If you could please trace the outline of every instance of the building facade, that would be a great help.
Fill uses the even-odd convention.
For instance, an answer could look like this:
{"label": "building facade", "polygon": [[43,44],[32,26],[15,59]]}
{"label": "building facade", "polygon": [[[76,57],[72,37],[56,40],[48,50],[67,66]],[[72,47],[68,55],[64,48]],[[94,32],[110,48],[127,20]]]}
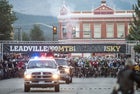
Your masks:
{"label": "building facade", "polygon": [[112,8],[107,5],[106,0],[101,0],[101,4],[96,8],[89,11],[71,11],[64,3],[60,10],[60,14],[58,16],[59,26],[60,30],[59,35],[59,41],[63,41],[69,43],[85,43],[102,44],[106,43],[107,44],[114,43],[121,44],[125,44],[125,37],[129,34],[130,22],[131,21],[133,20],[133,15],[134,11],[132,10],[116,10]]}

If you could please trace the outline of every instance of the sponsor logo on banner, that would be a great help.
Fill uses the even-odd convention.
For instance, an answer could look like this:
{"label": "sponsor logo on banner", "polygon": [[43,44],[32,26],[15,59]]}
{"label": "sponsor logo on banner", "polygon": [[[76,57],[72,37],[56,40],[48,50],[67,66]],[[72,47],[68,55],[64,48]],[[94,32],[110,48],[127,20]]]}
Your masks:
{"label": "sponsor logo on banner", "polygon": [[15,46],[11,45],[10,47],[10,51],[13,52],[28,52],[26,51],[32,52],[30,51],[37,52],[49,52],[49,50],[54,51],[58,51],[62,52],[60,51],[65,52],[74,52],[75,51],[75,47],[73,46]]}

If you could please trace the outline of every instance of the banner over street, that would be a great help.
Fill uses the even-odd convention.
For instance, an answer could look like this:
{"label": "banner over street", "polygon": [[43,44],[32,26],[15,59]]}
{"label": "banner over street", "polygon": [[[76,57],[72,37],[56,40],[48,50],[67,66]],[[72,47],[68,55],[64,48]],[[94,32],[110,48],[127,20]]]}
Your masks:
{"label": "banner over street", "polygon": [[61,53],[125,53],[126,51],[126,45],[124,44],[3,44],[3,51],[6,53],[23,53],[38,52],[49,52],[50,50],[54,52]]}

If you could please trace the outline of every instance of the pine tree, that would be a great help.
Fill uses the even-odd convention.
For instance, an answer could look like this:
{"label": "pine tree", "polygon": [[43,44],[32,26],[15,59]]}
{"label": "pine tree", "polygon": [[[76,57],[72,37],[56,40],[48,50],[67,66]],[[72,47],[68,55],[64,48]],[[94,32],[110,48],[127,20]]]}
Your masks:
{"label": "pine tree", "polygon": [[30,35],[31,41],[45,41],[44,33],[40,28],[38,25],[34,25],[33,29],[31,30]]}
{"label": "pine tree", "polygon": [[25,41],[29,41],[30,40],[28,34],[29,33],[23,32],[22,35],[22,40]]}
{"label": "pine tree", "polygon": [[8,0],[0,0],[0,40],[11,40],[12,38],[13,29],[12,25],[16,19],[15,13],[12,11],[13,6],[9,4]]}
{"label": "pine tree", "polygon": [[[133,16],[133,20],[130,24],[130,27],[128,37],[127,35],[126,40],[131,40],[140,41],[140,0],[137,0],[137,4],[134,4],[133,7],[134,12]],[[139,44],[138,44],[134,46],[134,50],[139,53],[140,53],[140,48],[139,50],[140,46]]]}

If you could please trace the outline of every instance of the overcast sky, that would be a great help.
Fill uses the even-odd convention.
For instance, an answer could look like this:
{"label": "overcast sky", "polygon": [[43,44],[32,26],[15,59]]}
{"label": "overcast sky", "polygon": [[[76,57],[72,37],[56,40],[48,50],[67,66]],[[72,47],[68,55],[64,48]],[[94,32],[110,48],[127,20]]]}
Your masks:
{"label": "overcast sky", "polygon": [[[8,0],[10,4],[14,5],[13,6],[13,10],[17,12],[28,14],[37,15],[41,15],[46,16],[48,15],[57,16],[59,12],[59,10],[63,3],[63,1],[65,1],[65,3],[72,11],[76,11],[91,10],[96,8],[101,5],[101,0],[12,0]],[[132,9],[132,5],[135,4],[136,4],[137,0],[106,0],[108,6],[111,7],[116,10],[130,10]]]}

